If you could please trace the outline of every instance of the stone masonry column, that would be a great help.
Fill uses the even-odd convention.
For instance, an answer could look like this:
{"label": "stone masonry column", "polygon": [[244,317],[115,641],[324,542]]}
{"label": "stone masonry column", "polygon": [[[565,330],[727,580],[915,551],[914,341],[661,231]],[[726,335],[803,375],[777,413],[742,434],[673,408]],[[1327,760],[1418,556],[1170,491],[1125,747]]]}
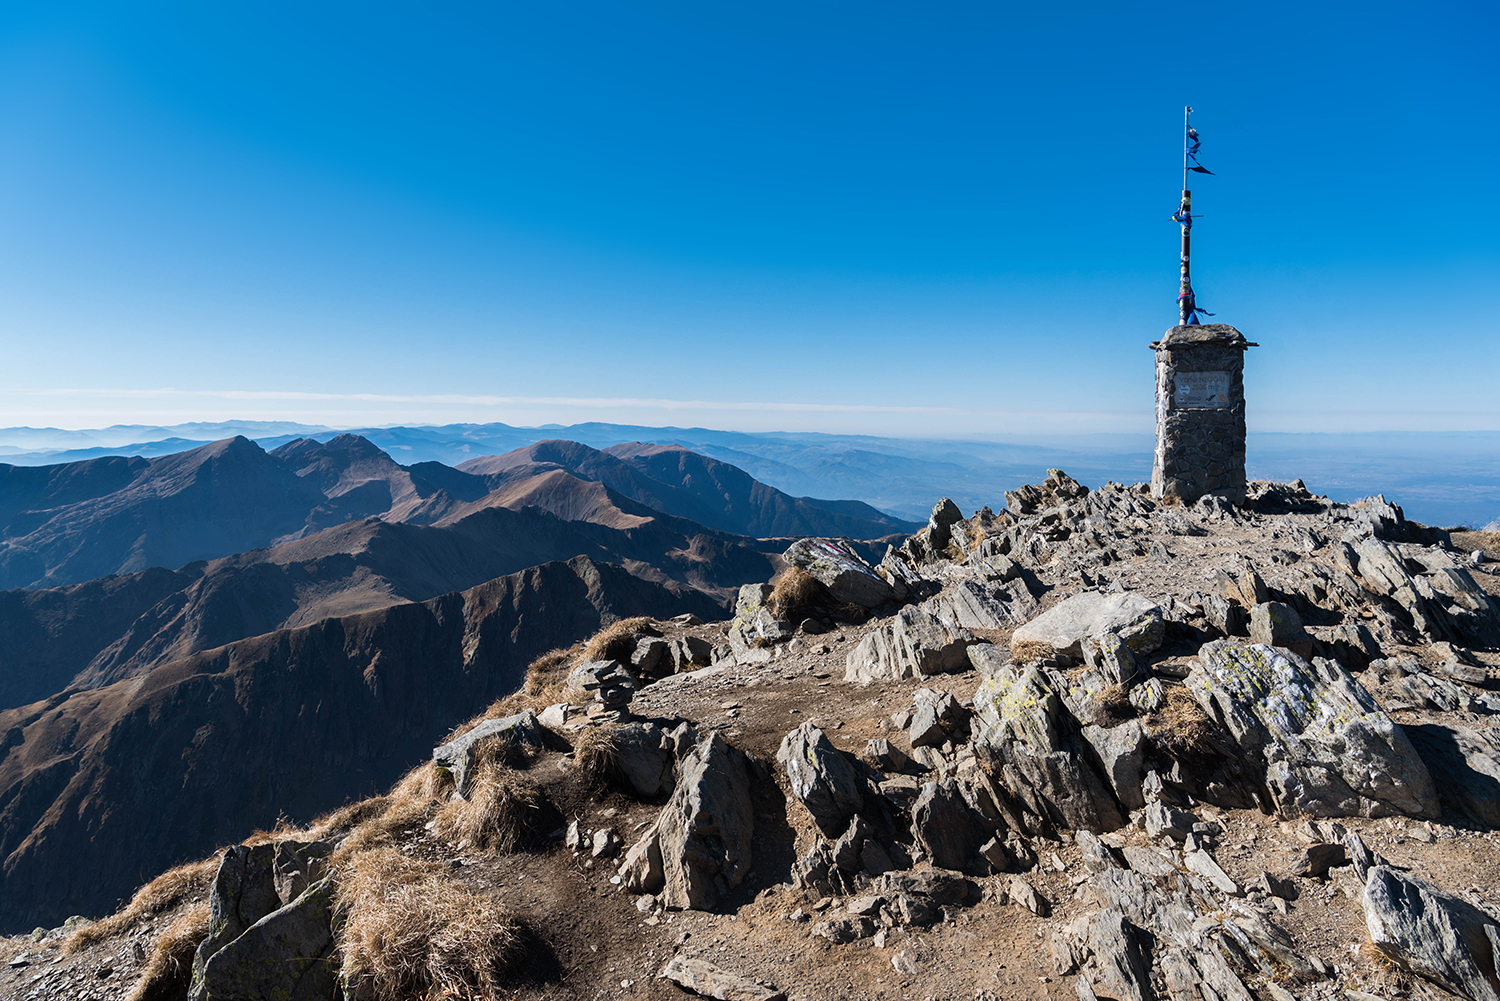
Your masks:
{"label": "stone masonry column", "polygon": [[1239,506],[1246,497],[1246,428],[1243,374],[1245,349],[1256,346],[1232,326],[1221,324],[1175,326],[1159,341],[1149,345],[1156,353],[1156,442],[1151,487],[1153,498],[1176,497],[1188,503],[1211,493]]}

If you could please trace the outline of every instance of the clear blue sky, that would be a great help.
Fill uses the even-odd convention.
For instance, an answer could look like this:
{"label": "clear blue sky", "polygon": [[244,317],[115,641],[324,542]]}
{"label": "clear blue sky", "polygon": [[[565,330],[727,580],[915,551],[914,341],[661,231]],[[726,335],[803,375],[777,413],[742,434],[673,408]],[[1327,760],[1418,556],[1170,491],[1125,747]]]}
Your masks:
{"label": "clear blue sky", "polygon": [[718,427],[987,435],[1150,430],[1151,359],[1145,345],[1174,321],[1181,106],[1191,102],[1213,176],[1196,181],[1195,269],[1200,302],[1262,344],[1250,357],[1251,427],[1259,430],[1500,429],[1496,295],[1500,266],[1498,9],[1494,3],[1224,4],[606,3],[217,3],[6,3],[0,17],[0,424],[80,426],[196,419],[283,418],[328,423],[607,420]]}

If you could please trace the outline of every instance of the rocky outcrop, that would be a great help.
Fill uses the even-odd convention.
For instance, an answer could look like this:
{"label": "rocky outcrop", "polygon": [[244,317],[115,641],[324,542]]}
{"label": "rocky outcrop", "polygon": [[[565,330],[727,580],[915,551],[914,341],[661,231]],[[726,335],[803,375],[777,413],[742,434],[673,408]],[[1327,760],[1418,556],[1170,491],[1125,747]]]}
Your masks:
{"label": "rocky outcrop", "polygon": [[1223,640],[1204,645],[1185,684],[1206,712],[1235,741],[1246,760],[1264,769],[1264,783],[1277,810],[1321,816],[1436,816],[1438,809],[1436,790],[1427,769],[1406,736],[1359,683],[1334,661],[1319,659],[1310,664],[1290,652],[1262,645]]}
{"label": "rocky outcrop", "polygon": [[803,806],[821,830],[829,837],[836,837],[844,830],[850,818],[864,806],[863,785],[856,762],[849,756],[835,748],[821,729],[809,722],[803,724],[784,737],[777,754],[777,760],[787,777],[792,794]]}
{"label": "rocky outcrop", "polygon": [[537,719],[530,710],[508,717],[486,719],[451,741],[432,750],[432,759],[435,767],[452,776],[457,794],[466,798],[470,790],[476,749],[484,740],[498,741],[518,750],[531,749],[540,750],[556,744],[557,740]]}
{"label": "rocky outcrop", "polygon": [[982,682],[973,700],[980,727],[975,739],[976,752],[1006,789],[1036,820],[1037,834],[1042,824],[1098,832],[1116,829],[1124,822],[1113,795],[1081,747],[1074,718],[1068,713],[1050,681],[1035,666],[1020,669],[1006,668]]}
{"label": "rocky outcrop", "polygon": [[1495,973],[1500,952],[1500,923],[1474,906],[1419,879],[1379,864],[1369,870],[1364,896],[1364,911],[1371,942],[1391,959],[1422,976],[1429,977],[1475,1001],[1500,1001],[1500,982]]}
{"label": "rocky outcrop", "polygon": [[845,542],[835,539],[798,539],[782,556],[789,565],[801,568],[823,584],[834,601],[840,604],[850,604],[865,608],[876,608],[896,599],[896,593],[888,582],[879,575]]}
{"label": "rocky outcrop", "polygon": [[906,606],[863,639],[846,657],[845,681],[858,683],[920,678],[933,674],[959,672],[969,669],[966,648],[979,640],[965,628],[947,625],[916,607]]}
{"label": "rocky outcrop", "polygon": [[1159,647],[1165,632],[1165,623],[1158,605],[1139,595],[1127,592],[1112,593],[1084,592],[1068,598],[1041,615],[1015,630],[1011,639],[1012,648],[1081,657],[1083,640],[1112,632],[1136,653],[1150,653]]}
{"label": "rocky outcrop", "polygon": [[751,767],[744,754],[731,746],[716,732],[696,746],[682,761],[676,789],[659,816],[627,854],[620,870],[624,885],[633,892],[659,895],[663,904],[669,908],[706,910],[743,882],[751,867],[751,847],[754,830],[754,813],[751,795]]}
{"label": "rocky outcrop", "polygon": [[1500,741],[1493,730],[1480,730],[1436,723],[1425,723],[1403,727],[1405,731],[1434,779],[1441,799],[1447,808],[1491,826],[1500,826]]}

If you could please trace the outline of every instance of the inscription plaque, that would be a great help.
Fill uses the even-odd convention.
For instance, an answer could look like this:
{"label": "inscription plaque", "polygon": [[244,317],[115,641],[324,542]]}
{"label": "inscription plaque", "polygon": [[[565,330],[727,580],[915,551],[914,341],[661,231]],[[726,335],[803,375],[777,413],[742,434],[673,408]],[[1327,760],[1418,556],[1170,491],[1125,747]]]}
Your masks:
{"label": "inscription plaque", "polygon": [[1174,405],[1179,408],[1225,409],[1229,407],[1229,373],[1222,371],[1206,371],[1190,372],[1178,371],[1175,375]]}

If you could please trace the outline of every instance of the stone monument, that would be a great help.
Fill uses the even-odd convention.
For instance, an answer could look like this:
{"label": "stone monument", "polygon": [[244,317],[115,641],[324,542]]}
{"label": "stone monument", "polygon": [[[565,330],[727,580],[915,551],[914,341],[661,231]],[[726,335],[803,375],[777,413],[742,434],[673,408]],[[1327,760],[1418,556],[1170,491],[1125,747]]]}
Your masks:
{"label": "stone monument", "polygon": [[1256,345],[1228,324],[1184,324],[1172,327],[1161,340],[1149,345],[1156,351],[1156,442],[1151,487],[1153,498],[1175,497],[1189,504],[1210,493],[1239,506],[1246,498],[1246,415],[1243,383],[1244,351]]}

